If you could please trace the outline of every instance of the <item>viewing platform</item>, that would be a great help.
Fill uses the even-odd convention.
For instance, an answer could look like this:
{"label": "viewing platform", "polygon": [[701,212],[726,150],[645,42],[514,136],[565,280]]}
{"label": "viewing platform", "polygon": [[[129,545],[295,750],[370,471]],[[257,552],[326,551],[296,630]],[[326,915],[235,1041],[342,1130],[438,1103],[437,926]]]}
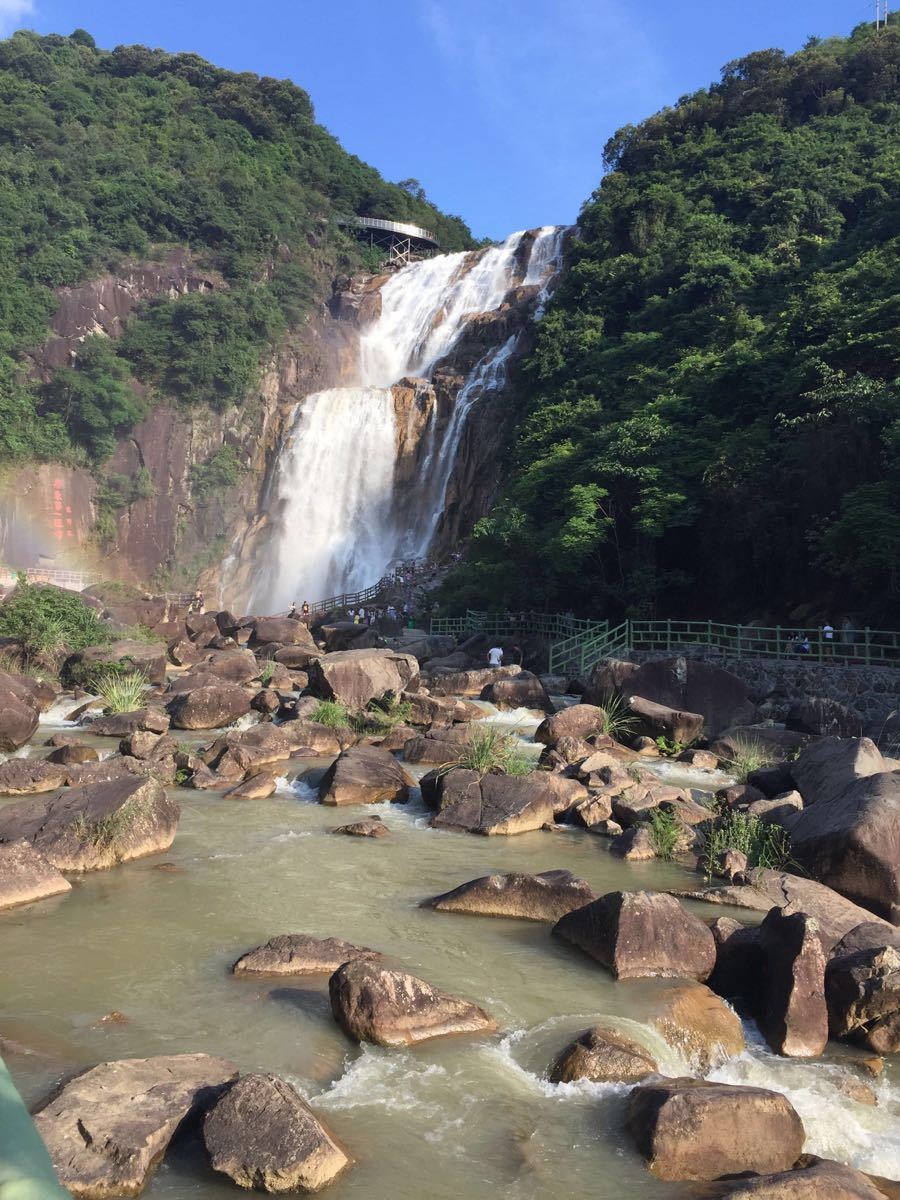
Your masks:
{"label": "viewing platform", "polygon": [[378,218],[361,216],[338,217],[338,224],[355,230],[358,236],[372,246],[387,250],[389,266],[403,266],[415,258],[426,257],[440,251],[440,245],[434,232],[415,225]]}

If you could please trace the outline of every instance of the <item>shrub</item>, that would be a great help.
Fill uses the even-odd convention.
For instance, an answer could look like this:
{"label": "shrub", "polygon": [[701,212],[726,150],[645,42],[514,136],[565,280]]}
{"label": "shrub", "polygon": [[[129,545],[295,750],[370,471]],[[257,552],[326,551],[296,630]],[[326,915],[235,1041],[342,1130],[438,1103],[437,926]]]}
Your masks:
{"label": "shrub", "polygon": [[747,856],[748,867],[781,870],[791,862],[790,839],[787,831],[780,826],[743,813],[727,810],[721,814],[707,832],[701,860],[706,880],[712,879],[719,854],[730,849],[738,850]]}
{"label": "shrub", "polygon": [[660,808],[654,808],[650,814],[648,822],[652,844],[657,857],[668,861],[672,859],[684,837],[685,831],[674,812]]}
{"label": "shrub", "polygon": [[140,707],[147,684],[147,678],[142,672],[132,671],[125,673],[105,668],[95,671],[91,676],[91,690],[104,700],[104,711],[111,713],[131,712]]}
{"label": "shrub", "polygon": [[0,606],[0,637],[14,638],[21,644],[27,656],[64,649],[78,651],[92,645],[104,644],[111,639],[110,631],[99,621],[95,610],[86,605],[77,594],[48,585],[31,585],[22,576],[12,594]]}
{"label": "shrub", "polygon": [[348,728],[351,723],[346,706],[334,701],[321,700],[310,715],[310,720],[335,729]]}
{"label": "shrub", "polygon": [[370,702],[365,713],[355,718],[351,722],[355,730],[361,733],[372,732],[385,734],[395,727],[408,721],[413,707],[409,701],[400,701],[391,695]]}
{"label": "shrub", "polygon": [[459,757],[447,767],[448,771],[454,767],[461,767],[473,770],[482,776],[491,772],[496,772],[514,776],[524,776],[533,772],[537,765],[535,760],[524,754],[514,735],[493,725],[472,726],[468,742],[460,747]]}

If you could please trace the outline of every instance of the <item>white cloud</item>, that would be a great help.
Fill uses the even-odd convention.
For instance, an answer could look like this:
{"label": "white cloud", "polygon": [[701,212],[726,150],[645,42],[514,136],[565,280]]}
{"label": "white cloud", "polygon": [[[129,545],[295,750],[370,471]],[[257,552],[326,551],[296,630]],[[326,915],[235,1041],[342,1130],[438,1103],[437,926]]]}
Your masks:
{"label": "white cloud", "polygon": [[35,7],[34,0],[0,0],[0,36],[4,36],[21,27],[23,19],[35,13]]}

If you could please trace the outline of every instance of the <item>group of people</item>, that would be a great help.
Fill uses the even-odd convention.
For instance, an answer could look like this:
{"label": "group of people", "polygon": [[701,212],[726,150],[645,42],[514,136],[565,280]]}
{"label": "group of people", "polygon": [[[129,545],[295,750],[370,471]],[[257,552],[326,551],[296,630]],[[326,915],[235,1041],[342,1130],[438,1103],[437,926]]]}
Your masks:
{"label": "group of people", "polygon": [[294,600],[291,605],[287,615],[289,618],[307,621],[311,615],[311,609],[309,603],[305,600],[299,610]]}
{"label": "group of people", "polygon": [[373,625],[380,620],[401,621],[405,623],[410,621],[412,610],[409,602],[405,602],[399,607],[393,603],[380,607],[371,606],[367,609],[361,605],[358,609],[348,609],[348,619],[357,624]]}
{"label": "group of people", "polygon": [[[852,623],[849,618],[845,617],[842,623],[838,639],[836,636],[836,630],[828,621],[822,626],[819,635],[826,653],[832,653],[836,639],[846,646],[853,646],[856,632]],[[795,637],[792,644],[793,650],[799,654],[808,654],[812,652],[812,644],[809,634],[800,631]]]}

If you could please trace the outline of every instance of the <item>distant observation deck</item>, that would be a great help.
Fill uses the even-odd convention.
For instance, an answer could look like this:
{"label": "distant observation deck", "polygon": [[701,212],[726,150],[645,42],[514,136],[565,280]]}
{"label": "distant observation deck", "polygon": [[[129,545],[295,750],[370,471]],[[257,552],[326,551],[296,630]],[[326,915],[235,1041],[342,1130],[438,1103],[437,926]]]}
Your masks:
{"label": "distant observation deck", "polygon": [[354,229],[360,237],[371,245],[388,251],[390,266],[404,266],[414,258],[426,257],[440,250],[438,239],[433,232],[418,226],[379,218],[361,216],[339,217],[337,224]]}

